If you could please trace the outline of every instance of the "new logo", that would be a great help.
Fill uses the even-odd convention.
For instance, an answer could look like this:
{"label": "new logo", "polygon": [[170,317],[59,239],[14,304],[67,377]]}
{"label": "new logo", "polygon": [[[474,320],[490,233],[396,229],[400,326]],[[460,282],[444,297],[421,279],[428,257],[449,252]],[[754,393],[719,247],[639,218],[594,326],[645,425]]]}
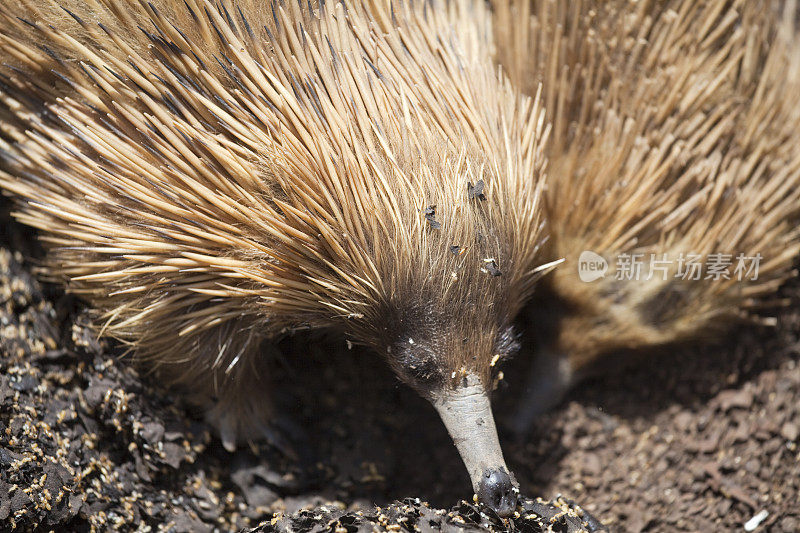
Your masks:
{"label": "new logo", "polygon": [[608,263],[603,257],[596,253],[588,250],[581,253],[578,260],[578,274],[581,281],[586,282],[592,282],[605,276],[608,269]]}

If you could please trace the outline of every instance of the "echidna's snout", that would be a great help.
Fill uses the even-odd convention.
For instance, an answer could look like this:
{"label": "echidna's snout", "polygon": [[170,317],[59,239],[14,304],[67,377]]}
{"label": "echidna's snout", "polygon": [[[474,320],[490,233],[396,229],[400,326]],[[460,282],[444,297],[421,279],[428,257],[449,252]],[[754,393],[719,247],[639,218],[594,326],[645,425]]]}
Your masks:
{"label": "echidna's snout", "polygon": [[481,478],[477,492],[479,500],[493,509],[499,516],[504,517],[512,515],[516,508],[519,491],[514,479],[505,469],[496,469],[490,468],[485,470]]}
{"label": "echidna's snout", "polygon": [[468,375],[458,387],[446,389],[432,396],[432,401],[454,442],[468,471],[474,490],[480,501],[490,507],[501,516],[510,516],[515,510],[519,491],[516,481],[506,466],[498,438],[487,391],[477,376]]}

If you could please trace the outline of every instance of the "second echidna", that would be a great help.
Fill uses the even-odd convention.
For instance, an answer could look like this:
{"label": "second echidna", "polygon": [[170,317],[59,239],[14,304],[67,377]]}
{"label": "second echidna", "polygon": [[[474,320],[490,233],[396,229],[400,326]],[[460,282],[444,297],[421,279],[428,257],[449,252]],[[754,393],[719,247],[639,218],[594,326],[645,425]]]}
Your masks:
{"label": "second echidna", "polygon": [[202,398],[217,398],[209,409],[227,447],[270,426],[269,365],[259,344],[300,328],[330,329],[376,350],[405,381],[433,402],[457,445],[479,498],[505,516],[514,510],[517,489],[502,457],[489,402],[494,362],[516,348],[512,322],[541,273],[539,204],[544,124],[537,102],[517,95],[492,66],[490,18],[482,1],[445,4],[439,9],[403,3],[389,8],[359,3],[326,3],[317,10],[279,2],[187,0],[63,1],[32,0],[0,8],[0,54],[9,59],[0,78],[0,186],[17,201],[17,219],[38,229],[48,250],[46,273],[94,305],[97,332],[120,339],[163,377]]}
{"label": "second echidna", "polygon": [[499,46],[501,60],[520,89],[532,92],[541,83],[543,99],[553,122],[546,198],[551,256],[567,260],[546,281],[561,310],[551,338],[542,341],[538,363],[534,367],[529,398],[516,422],[518,431],[527,429],[536,413],[556,401],[562,392],[601,356],[620,351],[646,351],[667,343],[715,337],[739,320],[752,320],[751,311],[773,296],[780,284],[791,276],[800,247],[796,221],[800,206],[800,146],[797,125],[800,120],[800,52],[795,35],[793,3],[671,0],[666,2],[589,2],[570,4],[525,1],[496,4],[497,23],[514,29]]}

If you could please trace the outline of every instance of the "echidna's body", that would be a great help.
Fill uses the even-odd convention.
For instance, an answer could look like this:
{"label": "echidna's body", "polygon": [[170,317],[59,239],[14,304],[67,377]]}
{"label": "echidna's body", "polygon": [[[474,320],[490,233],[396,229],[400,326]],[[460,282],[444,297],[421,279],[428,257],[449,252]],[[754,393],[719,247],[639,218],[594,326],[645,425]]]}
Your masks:
{"label": "echidna's body", "polygon": [[[798,102],[800,53],[793,34],[794,10],[774,2],[676,1],[642,2],[633,10],[629,2],[591,2],[573,5],[549,2],[498,4],[498,23],[516,29],[500,47],[502,59],[517,84],[528,92],[541,82],[543,99],[552,123],[546,202],[551,255],[567,260],[546,280],[561,307],[560,318],[551,339],[544,341],[530,400],[519,421],[522,430],[538,410],[551,401],[590,363],[611,352],[646,349],[677,341],[713,337],[774,294],[777,287],[790,276],[800,248],[795,222],[800,204],[800,106]],[[600,263],[599,256],[609,263],[605,276],[592,281],[588,261]]]}
{"label": "echidna's body", "polygon": [[0,53],[13,59],[0,84],[2,187],[19,201],[18,219],[39,229],[49,249],[48,272],[96,306],[98,331],[122,339],[170,379],[218,398],[214,413],[226,444],[267,422],[270,415],[262,384],[269,379],[269,362],[262,359],[259,342],[302,327],[335,329],[383,354],[400,376],[434,403],[453,436],[481,498],[506,514],[514,500],[487,401],[492,361],[514,348],[511,321],[528,296],[537,275],[542,121],[536,103],[512,92],[491,63],[491,23],[479,1],[439,6],[395,4],[392,10],[361,4],[328,4],[311,13],[291,2],[181,0],[62,2],[31,1],[20,7],[1,8]]}

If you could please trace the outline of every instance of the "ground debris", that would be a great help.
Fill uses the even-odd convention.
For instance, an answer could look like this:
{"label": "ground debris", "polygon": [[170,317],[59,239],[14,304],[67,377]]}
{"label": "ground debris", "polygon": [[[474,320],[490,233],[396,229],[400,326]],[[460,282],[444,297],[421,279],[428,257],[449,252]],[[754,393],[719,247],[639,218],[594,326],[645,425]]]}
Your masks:
{"label": "ground debris", "polygon": [[[334,532],[374,531],[371,519],[385,518],[386,531],[407,531],[413,517],[422,531],[480,531],[499,527],[469,503],[451,504],[466,496],[468,481],[447,433],[426,402],[402,386],[378,358],[342,343],[303,342],[298,336],[279,345],[288,364],[279,376],[286,389],[275,402],[314,437],[316,466],[302,470],[265,445],[244,447],[232,455],[225,452],[202,418],[119,358],[123,349],[94,338],[83,306],[56,288],[37,284],[21,254],[0,249],[0,531],[41,529],[58,531],[132,529],[136,523],[155,530],[198,531],[250,529],[266,520],[272,526],[292,520],[311,520],[329,508]],[[502,368],[506,376],[495,396],[496,411],[507,460],[527,494],[567,494],[616,532],[741,531],[748,522],[758,531],[795,532],[800,528],[800,513],[796,504],[800,490],[800,305],[780,311],[777,329],[742,328],[719,346],[681,348],[650,356],[646,362],[586,383],[568,401],[545,417],[526,441],[513,443],[502,431],[521,394],[513,376],[527,376],[525,352]],[[782,296],[796,302],[800,293],[796,283],[783,289]],[[523,516],[514,521],[518,531],[540,531],[532,528]],[[13,241],[32,255],[30,235]],[[292,352],[303,350],[304,366],[292,366]],[[430,505],[402,498],[422,493]],[[438,530],[422,517],[442,525]]]}
{"label": "ground debris", "polygon": [[567,533],[607,531],[595,519],[573,504],[561,499],[551,501],[524,499],[520,502],[517,515],[508,519],[500,518],[490,511],[463,500],[448,511],[431,508],[427,503],[413,497],[382,507],[376,507],[368,511],[350,511],[343,509],[334,502],[309,510],[302,510],[289,515],[277,514],[248,533],[333,532],[337,533],[386,532],[408,532],[412,531],[453,533],[482,531],[487,532],[519,531],[533,533]]}

